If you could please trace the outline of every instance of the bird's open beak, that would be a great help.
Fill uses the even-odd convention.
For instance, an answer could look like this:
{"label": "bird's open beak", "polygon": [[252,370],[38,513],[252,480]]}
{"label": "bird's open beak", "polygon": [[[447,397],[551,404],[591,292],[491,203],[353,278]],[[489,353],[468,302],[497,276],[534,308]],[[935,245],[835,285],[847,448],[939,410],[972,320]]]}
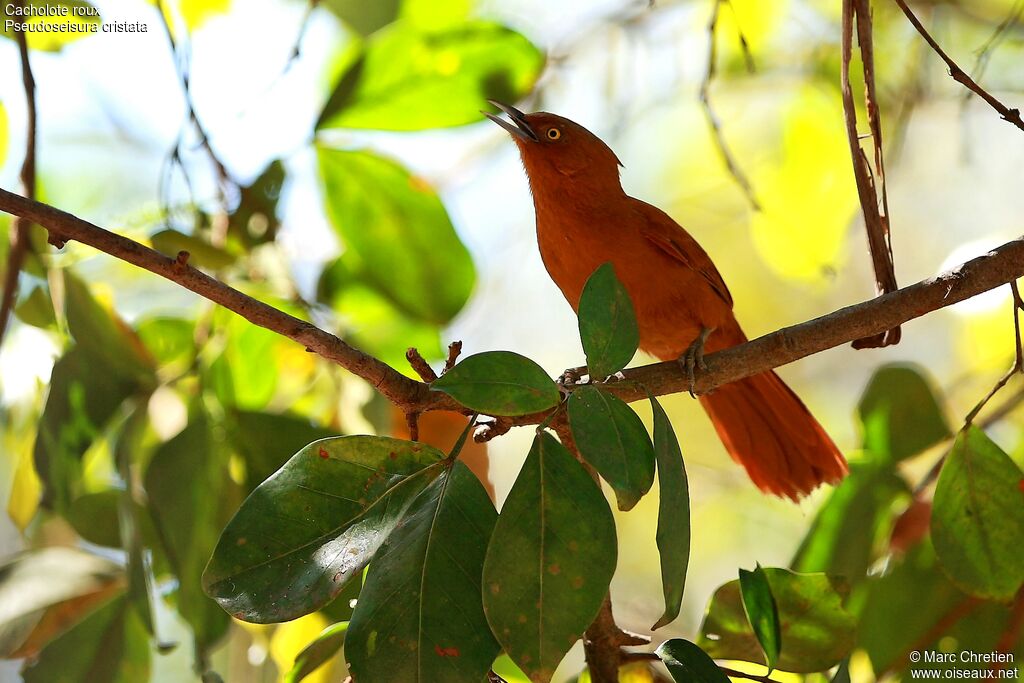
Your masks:
{"label": "bird's open beak", "polygon": [[526,115],[522,112],[514,107],[494,100],[486,100],[492,105],[496,107],[506,114],[515,126],[493,114],[486,112],[482,112],[485,116],[517,138],[537,142],[539,139],[536,134],[526,120]]}

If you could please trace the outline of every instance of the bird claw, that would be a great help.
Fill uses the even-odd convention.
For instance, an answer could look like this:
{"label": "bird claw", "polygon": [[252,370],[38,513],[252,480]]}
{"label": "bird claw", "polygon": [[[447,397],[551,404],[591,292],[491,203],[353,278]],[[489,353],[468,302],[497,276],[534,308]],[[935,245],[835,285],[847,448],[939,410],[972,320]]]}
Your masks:
{"label": "bird claw", "polygon": [[695,370],[699,368],[702,371],[709,369],[704,360],[704,346],[709,335],[713,332],[715,328],[702,327],[699,334],[681,356],[677,360],[688,378],[688,391],[692,398],[696,398],[695,387],[696,381],[695,374]]}

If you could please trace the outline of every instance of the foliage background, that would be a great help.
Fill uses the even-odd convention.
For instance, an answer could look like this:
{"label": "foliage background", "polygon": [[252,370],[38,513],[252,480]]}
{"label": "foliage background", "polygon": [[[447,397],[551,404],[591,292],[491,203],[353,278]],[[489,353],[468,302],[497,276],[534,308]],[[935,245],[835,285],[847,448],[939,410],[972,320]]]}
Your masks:
{"label": "foliage background", "polygon": [[[734,0],[718,28],[721,70],[711,92],[728,139],[765,209],[754,213],[719,159],[696,95],[706,65],[708,2],[562,2],[457,1],[433,4],[459,21],[468,13],[513,27],[546,53],[546,65],[529,107],[566,114],[604,137],[624,162],[623,181],[628,192],[663,207],[703,243],[728,281],[748,335],[754,336],[872,296],[873,283],[857,208],[839,98],[838,3],[807,0],[768,3]],[[315,299],[320,271],[342,251],[326,205],[310,134],[357,33],[387,20],[389,3],[328,3],[311,14],[299,58],[282,74],[307,8],[301,2],[183,3],[191,27],[191,94],[213,145],[236,179],[246,186],[274,159],[283,158],[287,178],[281,195],[278,246],[260,249],[245,271],[230,274],[259,295],[290,299],[290,277],[306,299]],[[500,129],[483,122],[425,132],[326,131],[320,139],[330,146],[371,149],[399,160],[438,192],[477,269],[473,296],[454,319],[440,327],[413,320],[371,292],[350,289],[339,308],[346,333],[406,371],[400,352],[411,342],[435,359],[449,339],[463,339],[466,354],[502,347],[534,358],[553,374],[582,361],[574,316],[543,270],[535,247],[529,192],[512,144]],[[876,4],[876,51],[889,151],[889,186],[897,276],[905,285],[1021,234],[1024,139],[977,100],[968,101],[892,5]],[[42,198],[79,216],[142,239],[164,228],[159,187],[162,167],[182,124],[185,104],[156,10],[143,2],[96,2],[105,18],[148,22],[148,34],[88,37],[56,53],[32,52],[41,115],[40,180]],[[854,409],[871,372],[883,362],[910,361],[923,366],[948,399],[945,409],[954,427],[1013,359],[1009,294],[1001,290],[907,324],[901,345],[876,352],[834,348],[781,371],[851,458],[861,443]],[[826,491],[797,505],[761,496],[726,456],[696,404],[684,395],[665,399],[687,459],[692,499],[693,551],[682,618],[666,630],[693,635],[712,591],[746,565],[787,566]],[[242,408],[297,411],[354,433],[379,431],[386,423],[368,388],[317,361],[290,342],[254,333],[218,314],[214,323],[245,339],[226,351],[234,367],[271,367],[276,381],[247,384],[235,401]],[[3,419],[0,489],[11,515],[0,519],[0,556],[26,545],[20,527],[35,513],[18,468],[29,456],[45,384],[67,337],[16,321],[0,354]],[[206,307],[175,286],[74,244],[52,262],[72,266],[99,299],[133,324],[155,313],[197,319]],[[613,587],[617,615],[625,626],[640,630],[661,614],[661,591],[654,537],[657,499],[649,495],[629,515],[619,515],[620,561]],[[966,66],[1015,4],[1012,0],[921,3],[939,40]],[[327,623],[312,616],[283,627],[239,627],[219,655],[235,667],[253,666],[266,681]],[[17,51],[12,41],[0,43],[0,186],[15,187],[25,123]],[[1018,23],[993,53],[982,83],[1015,102],[1024,90],[1024,35]],[[532,430],[518,430],[488,445],[492,482],[501,501],[526,454]],[[185,425],[187,388],[158,390],[148,405],[157,441],[168,439]],[[216,208],[216,182],[204,153],[189,135],[181,153],[201,208]],[[188,646],[153,661],[158,680],[178,680],[192,665]],[[179,228],[190,221],[189,196],[178,173],[165,197]],[[990,432],[1020,462],[1021,410]],[[65,524],[35,520],[32,544],[73,539]],[[98,454],[86,470],[88,490],[106,488],[114,474]],[[189,642],[188,629],[167,610],[159,619],[164,639]],[[734,33],[737,20],[752,47],[758,72],[746,75]],[[395,115],[414,122],[439,104],[436,98],[406,102]],[[922,476],[934,458],[915,458],[904,465],[912,482]],[[429,3],[406,0],[403,11],[412,12]]]}

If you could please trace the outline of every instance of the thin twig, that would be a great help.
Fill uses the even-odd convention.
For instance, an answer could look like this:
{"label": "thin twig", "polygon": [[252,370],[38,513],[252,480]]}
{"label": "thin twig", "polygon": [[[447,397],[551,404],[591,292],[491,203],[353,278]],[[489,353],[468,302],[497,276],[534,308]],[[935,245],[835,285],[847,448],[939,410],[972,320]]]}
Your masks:
{"label": "thin twig", "polygon": [[[22,190],[25,196],[34,199],[36,195],[36,172],[37,114],[34,78],[31,67],[26,33],[22,31],[14,31],[19,50],[23,85],[26,101],[27,121],[26,148],[20,175]],[[3,341],[9,320],[17,298],[20,273],[30,246],[30,232],[31,222],[23,217],[15,217],[10,228],[10,240],[2,292],[0,296],[0,346]],[[26,0],[17,0],[15,7],[24,8]]]}
{"label": "thin twig", "polygon": [[463,343],[460,339],[459,341],[450,342],[448,349],[448,355],[443,368],[442,374],[446,373],[454,367],[463,348]]}
{"label": "thin twig", "polygon": [[406,352],[406,358],[412,368],[423,381],[428,384],[439,378],[429,364],[415,347],[409,347]]}
{"label": "thin twig", "polygon": [[[750,181],[739,165],[725,139],[720,120],[711,103],[710,89],[717,72],[717,59],[716,34],[721,5],[729,0],[712,0],[713,6],[708,25],[708,54],[705,75],[699,90],[699,97],[718,151],[729,172],[741,189],[754,210],[761,211],[761,206],[757,199]],[[748,68],[752,68],[753,64],[745,38],[740,32],[740,38],[748,64]]]}
{"label": "thin twig", "polygon": [[1010,283],[1013,295],[1012,306],[1015,334],[1015,359],[1013,365],[1002,378],[998,380],[991,390],[971,411],[965,419],[965,426],[969,426],[980,411],[1006,384],[1016,374],[1024,373],[1024,351],[1022,345],[1019,311],[1024,310],[1024,301],[1022,301],[1015,281]]}
{"label": "thin twig", "polygon": [[[872,335],[1024,277],[1024,238],[1019,238],[935,277],[790,327],[783,328],[748,342],[705,356],[706,369],[696,372],[694,390],[700,395],[724,384],[749,377],[857,339]],[[380,360],[354,348],[332,334],[244,294],[190,266],[179,267],[174,259],[53,207],[0,189],[0,210],[39,223],[60,240],[76,240],[166,278],[238,314],[253,323],[287,337],[366,380],[390,401],[403,409],[426,411],[444,410],[470,414],[474,412],[443,393],[431,391],[427,385],[407,377]],[[605,390],[628,402],[688,390],[689,379],[675,360],[623,370],[622,379],[603,386]],[[545,420],[554,409],[523,416],[503,418],[509,425],[535,425]]]}
{"label": "thin twig", "polygon": [[[1007,17],[999,24],[993,33],[978,50],[976,60],[972,72],[972,78],[980,80],[984,74],[994,50],[1004,40],[1010,29],[1016,25],[1024,14],[1024,0],[1017,0]],[[966,91],[963,96],[963,103],[968,102],[971,96],[971,91]]]}
{"label": "thin twig", "polygon": [[[880,295],[895,291],[898,287],[895,277],[889,232],[889,217],[885,190],[880,118],[878,112],[874,78],[872,30],[870,12],[867,0],[843,0],[842,8],[841,85],[844,116],[856,183],[876,279],[876,290]],[[853,35],[855,24],[862,58],[868,119],[875,152],[875,169],[874,173],[861,145],[857,127],[857,118],[849,72],[852,58]],[[882,347],[899,343],[901,332],[898,327],[854,341],[852,346],[857,349]],[[876,173],[881,184],[881,203],[875,179]]]}
{"label": "thin twig", "polygon": [[979,85],[950,58],[924,27],[916,16],[909,8],[904,0],[894,0],[914,27],[947,66],[951,77],[979,96],[1000,114],[1001,118],[1011,123],[1024,132],[1024,121],[1018,108],[1009,108]]}

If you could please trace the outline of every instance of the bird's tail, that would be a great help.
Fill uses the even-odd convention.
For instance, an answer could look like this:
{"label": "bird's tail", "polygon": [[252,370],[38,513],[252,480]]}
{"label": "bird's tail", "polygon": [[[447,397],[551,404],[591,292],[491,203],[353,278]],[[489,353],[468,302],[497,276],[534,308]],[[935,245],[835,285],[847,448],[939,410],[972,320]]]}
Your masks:
{"label": "bird's tail", "polygon": [[[701,396],[700,401],[731,457],[743,466],[754,483],[764,491],[796,500],[824,483],[835,483],[848,472],[845,460],[831,439],[800,399],[772,370],[722,386],[712,393]],[[727,347],[744,341],[745,337],[737,324],[734,329],[723,330]]]}

